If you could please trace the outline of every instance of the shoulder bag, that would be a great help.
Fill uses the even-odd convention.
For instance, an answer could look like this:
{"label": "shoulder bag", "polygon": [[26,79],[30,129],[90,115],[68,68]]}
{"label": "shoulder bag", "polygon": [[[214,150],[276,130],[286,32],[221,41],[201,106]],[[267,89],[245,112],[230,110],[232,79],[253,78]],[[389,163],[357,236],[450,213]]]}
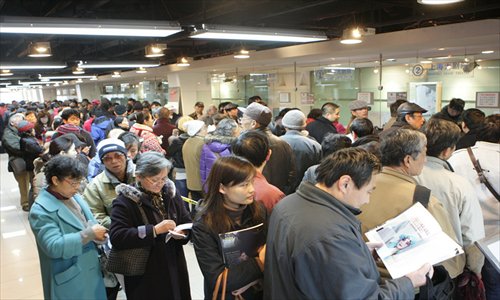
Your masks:
{"label": "shoulder bag", "polygon": [[21,157],[11,157],[9,160],[8,166],[9,166],[11,170],[14,174],[18,174],[26,171],[26,165],[25,160]]}
{"label": "shoulder bag", "polygon": [[[144,274],[151,250],[151,246],[136,248],[119,250],[113,247],[110,252],[106,264],[106,269],[110,272],[120,274],[127,276],[140,276]],[[143,208],[142,206],[142,202],[133,200],[129,198],[126,198],[132,200],[137,204],[143,220],[144,224],[149,224]]]}
{"label": "shoulder bag", "polygon": [[481,166],[479,162],[476,158],[471,148],[469,147],[468,146],[467,151],[468,153],[475,170],[477,172],[480,182],[484,184],[497,200],[498,201],[500,202],[500,195],[496,192],[487,179]]}

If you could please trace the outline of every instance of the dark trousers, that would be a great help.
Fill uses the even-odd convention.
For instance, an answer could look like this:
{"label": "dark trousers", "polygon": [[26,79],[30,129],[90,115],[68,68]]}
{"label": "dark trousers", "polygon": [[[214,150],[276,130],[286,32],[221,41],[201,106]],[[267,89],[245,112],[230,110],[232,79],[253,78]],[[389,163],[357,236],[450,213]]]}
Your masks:
{"label": "dark trousers", "polygon": [[492,264],[486,257],[484,263],[482,270],[482,280],[485,286],[486,298],[488,300],[496,300],[500,299],[500,273],[496,271],[495,267]]}

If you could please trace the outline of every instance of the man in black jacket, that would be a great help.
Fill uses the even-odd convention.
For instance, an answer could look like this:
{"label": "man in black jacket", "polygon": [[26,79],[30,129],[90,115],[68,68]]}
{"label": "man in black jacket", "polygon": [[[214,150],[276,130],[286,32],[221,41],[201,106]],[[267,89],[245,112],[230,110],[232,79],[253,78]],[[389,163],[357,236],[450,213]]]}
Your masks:
{"label": "man in black jacket", "polygon": [[333,121],[337,120],[339,117],[339,106],[333,103],[329,102],[322,106],[322,116],[307,125],[306,129],[309,133],[309,135],[313,137],[317,142],[321,144],[325,135],[328,133],[337,133],[336,127],[333,125]]}
{"label": "man in black jacket", "polygon": [[263,171],[263,174],[267,181],[278,188],[286,194],[294,193],[293,186],[296,175],[295,161],[293,152],[290,145],[273,134],[268,126],[272,118],[272,113],[269,108],[258,103],[254,102],[247,106],[241,120],[241,125],[244,130],[258,130],[265,134],[269,139],[272,154]]}

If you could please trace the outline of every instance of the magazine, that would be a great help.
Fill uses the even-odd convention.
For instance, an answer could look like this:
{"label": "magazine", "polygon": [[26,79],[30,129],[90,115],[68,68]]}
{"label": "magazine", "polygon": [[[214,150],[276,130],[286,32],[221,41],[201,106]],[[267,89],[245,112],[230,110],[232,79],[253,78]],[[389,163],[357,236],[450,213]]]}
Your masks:
{"label": "magazine", "polygon": [[245,229],[219,234],[219,238],[222,250],[224,262],[227,267],[237,264],[252,258],[258,256],[258,251],[265,243],[265,236],[263,228],[263,223]]}
{"label": "magazine", "polygon": [[376,251],[394,280],[418,269],[425,263],[436,264],[463,253],[463,249],[451,238],[447,234],[443,232],[439,224],[424,206],[420,203],[416,203],[398,216],[371,230],[365,233],[370,242],[382,242],[383,246]]}

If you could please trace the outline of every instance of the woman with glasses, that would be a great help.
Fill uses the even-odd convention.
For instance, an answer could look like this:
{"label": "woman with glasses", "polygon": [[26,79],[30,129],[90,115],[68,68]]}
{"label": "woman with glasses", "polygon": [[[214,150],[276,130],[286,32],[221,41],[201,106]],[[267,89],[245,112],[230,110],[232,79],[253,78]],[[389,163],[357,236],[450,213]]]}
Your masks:
{"label": "woman with glasses", "polygon": [[[172,165],[163,155],[157,152],[146,152],[141,155],[137,162],[135,172],[137,184],[131,185],[120,184],[116,189],[118,196],[113,202],[111,214],[110,236],[112,245],[117,250],[150,247],[150,252],[144,275],[138,276],[125,276],[125,292],[128,299],[191,299],[187,267],[182,246],[188,242],[189,232],[174,229],[178,225],[191,222],[191,218],[175,188],[174,183],[167,177]],[[167,235],[174,237],[166,242]],[[143,220],[142,212],[148,221]]]}
{"label": "woman with glasses", "polygon": [[72,156],[58,155],[49,161],[45,166],[45,176],[49,187],[42,189],[31,209],[29,216],[29,221],[37,243],[45,299],[106,299],[106,295],[95,242],[101,243],[107,238],[106,229],[102,226],[97,224],[87,204],[77,192],[86,172],[85,166]]}

